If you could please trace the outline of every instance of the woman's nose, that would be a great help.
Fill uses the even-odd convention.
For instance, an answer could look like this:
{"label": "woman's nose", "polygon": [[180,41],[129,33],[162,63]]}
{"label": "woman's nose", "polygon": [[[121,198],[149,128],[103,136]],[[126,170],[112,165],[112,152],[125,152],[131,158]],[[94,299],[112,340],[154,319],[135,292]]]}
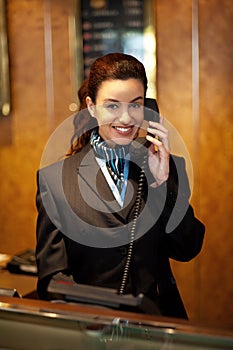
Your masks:
{"label": "woman's nose", "polygon": [[128,108],[124,108],[121,113],[121,114],[119,118],[119,122],[123,124],[129,124],[131,120],[131,118]]}

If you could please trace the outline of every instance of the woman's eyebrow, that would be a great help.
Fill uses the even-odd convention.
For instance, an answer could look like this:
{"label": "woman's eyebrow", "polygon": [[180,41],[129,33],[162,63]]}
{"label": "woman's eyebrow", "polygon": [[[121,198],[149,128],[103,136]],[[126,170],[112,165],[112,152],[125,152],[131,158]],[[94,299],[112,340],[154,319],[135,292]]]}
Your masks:
{"label": "woman's eyebrow", "polygon": [[119,100],[111,98],[108,98],[104,99],[104,102],[121,102]]}
{"label": "woman's eyebrow", "polygon": [[[125,101],[121,101],[113,98],[108,98],[103,100],[105,101],[103,102],[123,102]],[[141,96],[139,96],[135,98],[129,102],[126,103],[131,103],[141,99],[143,100],[143,97]]]}
{"label": "woman's eyebrow", "polygon": [[130,100],[131,103],[141,99],[143,100],[143,97],[141,96],[139,96],[135,98],[131,101]]}

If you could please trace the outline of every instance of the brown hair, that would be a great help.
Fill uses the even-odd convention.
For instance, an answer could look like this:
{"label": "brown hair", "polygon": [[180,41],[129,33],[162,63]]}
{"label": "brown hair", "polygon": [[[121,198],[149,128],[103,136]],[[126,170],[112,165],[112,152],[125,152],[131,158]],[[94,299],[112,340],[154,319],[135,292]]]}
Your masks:
{"label": "brown hair", "polygon": [[80,87],[78,91],[79,109],[73,120],[74,129],[74,133],[71,139],[71,146],[69,150],[65,156],[69,156],[78,152],[88,143],[90,139],[90,135],[92,131],[96,125],[96,120],[90,116],[86,103],[86,98],[88,95],[88,79],[85,79]]}
{"label": "brown hair", "polygon": [[91,133],[94,128],[97,127],[95,118],[91,117],[87,109],[86,98],[88,96],[92,99],[93,103],[96,103],[96,98],[101,84],[105,81],[114,79],[126,80],[132,78],[140,80],[143,84],[145,93],[146,96],[147,84],[148,83],[144,65],[134,57],[130,55],[122,53],[110,53],[96,59],[91,66],[89,76],[86,80],[84,80],[78,92],[78,96],[80,104],[78,112],[74,119],[74,134],[71,140],[71,148],[67,155],[75,154],[79,151],[89,142]]}
{"label": "brown hair", "polygon": [[96,59],[92,65],[90,71],[88,83],[88,96],[90,96],[94,104],[96,101],[96,97],[101,83],[107,80],[114,79],[126,80],[130,78],[134,78],[139,80],[143,83],[146,96],[147,84],[147,79],[145,69],[142,63],[140,62],[133,56],[121,53],[111,53]]}

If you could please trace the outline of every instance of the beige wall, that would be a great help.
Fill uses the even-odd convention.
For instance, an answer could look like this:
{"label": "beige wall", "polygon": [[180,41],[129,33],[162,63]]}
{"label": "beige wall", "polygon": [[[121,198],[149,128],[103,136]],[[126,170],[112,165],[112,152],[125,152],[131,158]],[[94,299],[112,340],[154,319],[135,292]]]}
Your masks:
{"label": "beige wall", "polygon": [[[194,168],[195,179],[192,200],[196,213],[206,225],[206,237],[201,255],[189,263],[172,263],[190,317],[193,321],[226,328],[233,328],[233,308],[232,304],[233,288],[233,266],[231,254],[233,250],[232,219],[232,121],[233,99],[232,76],[233,70],[232,63],[233,49],[231,32],[233,15],[233,5],[231,0],[198,0],[199,30],[199,93],[200,99],[199,110],[193,110],[192,102],[197,98],[192,95],[197,85],[193,86],[192,69],[193,38],[192,33],[192,4],[196,1],[186,0],[156,0],[157,60],[157,97],[161,111],[172,123],[182,136],[190,154]],[[71,114],[68,108],[74,97],[72,70],[69,42],[68,23],[73,1],[53,0],[49,1],[35,0],[8,0],[9,45],[10,49],[12,98],[13,110],[10,117],[0,118],[0,177],[1,189],[0,196],[1,252],[14,253],[26,248],[35,246],[35,224],[36,220],[35,195],[36,189],[35,176],[45,144],[52,130]],[[45,56],[44,17],[50,4],[52,30],[53,86],[46,76],[46,69],[49,65],[50,56]],[[47,94],[51,97],[54,92],[54,101],[50,98],[47,104]]]}

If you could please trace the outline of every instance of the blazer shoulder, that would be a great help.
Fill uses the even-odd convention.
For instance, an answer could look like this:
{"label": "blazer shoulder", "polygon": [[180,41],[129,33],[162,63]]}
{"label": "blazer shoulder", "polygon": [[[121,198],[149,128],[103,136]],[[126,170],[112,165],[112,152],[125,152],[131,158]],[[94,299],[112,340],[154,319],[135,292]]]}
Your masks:
{"label": "blazer shoulder", "polygon": [[37,176],[45,176],[49,174],[54,174],[58,172],[64,168],[71,168],[75,166],[75,165],[78,167],[84,155],[82,151],[79,151],[81,152],[75,154],[68,157],[66,157],[56,162],[50,164],[37,170]]}

